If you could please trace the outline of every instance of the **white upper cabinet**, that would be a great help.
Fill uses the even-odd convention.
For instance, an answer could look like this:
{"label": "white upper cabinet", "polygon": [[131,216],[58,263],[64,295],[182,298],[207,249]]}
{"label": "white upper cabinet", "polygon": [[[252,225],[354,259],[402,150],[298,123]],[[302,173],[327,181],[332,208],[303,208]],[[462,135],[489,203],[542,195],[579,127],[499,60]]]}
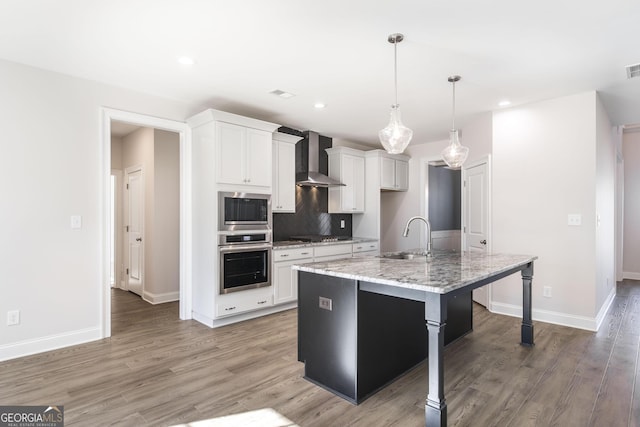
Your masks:
{"label": "white upper cabinet", "polygon": [[329,187],[329,194],[328,209],[329,213],[363,213],[365,209],[365,165],[364,152],[344,147],[328,148],[327,150],[329,163],[329,176],[342,182],[344,186]]}
{"label": "white upper cabinet", "polygon": [[272,211],[283,213],[295,213],[295,144],[303,138],[277,132],[273,134],[273,175],[272,198]]}
{"label": "white upper cabinet", "polygon": [[408,163],[409,157],[405,156],[388,154],[380,150],[379,159],[380,157],[380,190],[408,191],[409,171]]}
{"label": "white upper cabinet", "polygon": [[223,122],[217,122],[216,133],[217,182],[224,184],[234,184],[267,187],[271,187],[272,179],[272,134],[269,132]]}

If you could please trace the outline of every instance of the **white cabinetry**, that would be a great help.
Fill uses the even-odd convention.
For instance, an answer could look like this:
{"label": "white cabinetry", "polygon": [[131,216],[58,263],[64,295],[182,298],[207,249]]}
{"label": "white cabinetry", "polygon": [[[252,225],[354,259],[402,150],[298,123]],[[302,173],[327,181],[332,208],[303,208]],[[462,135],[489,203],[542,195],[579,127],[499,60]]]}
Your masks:
{"label": "white cabinetry", "polygon": [[327,148],[329,167],[329,176],[342,182],[344,186],[329,187],[328,213],[363,213],[365,209],[365,167],[364,152],[344,147]]}
{"label": "white cabinetry", "polygon": [[407,191],[409,179],[408,156],[392,155],[382,152],[380,155],[380,186],[381,190]]}
{"label": "white cabinetry", "polygon": [[273,175],[272,198],[272,211],[283,213],[295,213],[295,144],[302,138],[295,136],[277,132],[273,134]]}
{"label": "white cabinetry", "polygon": [[291,269],[291,265],[305,263],[313,261],[313,247],[303,247],[305,248],[285,249],[276,249],[272,250],[273,256],[272,280],[274,304],[278,304],[290,302],[297,300],[297,292],[298,276],[297,271]]}
{"label": "white cabinetry", "polygon": [[[236,321],[231,315],[241,313],[236,319],[243,320],[273,309],[273,289],[269,287],[220,295],[218,290],[220,281],[218,239],[218,191],[243,191],[257,193],[271,193],[271,176],[272,134],[280,125],[212,109],[208,109],[191,117],[187,121],[192,130],[192,211],[198,214],[192,217],[192,299],[193,303],[192,314],[194,319],[210,327],[216,327]],[[245,179],[252,180],[248,184]]]}
{"label": "white cabinetry", "polygon": [[352,244],[338,244],[336,245],[323,245],[314,247],[314,262],[322,262],[340,259],[349,258],[352,256]]}
{"label": "white cabinetry", "polygon": [[269,287],[255,289],[236,292],[219,296],[216,306],[216,316],[217,318],[265,308],[269,307],[273,305],[272,293]]}
{"label": "white cabinetry", "polygon": [[354,243],[353,242],[352,247],[353,257],[372,256],[379,255],[379,241],[370,241],[372,242]]}
{"label": "white cabinetry", "polygon": [[216,122],[216,158],[217,182],[223,184],[234,184],[267,187],[271,187],[272,177],[272,133],[224,122]]}

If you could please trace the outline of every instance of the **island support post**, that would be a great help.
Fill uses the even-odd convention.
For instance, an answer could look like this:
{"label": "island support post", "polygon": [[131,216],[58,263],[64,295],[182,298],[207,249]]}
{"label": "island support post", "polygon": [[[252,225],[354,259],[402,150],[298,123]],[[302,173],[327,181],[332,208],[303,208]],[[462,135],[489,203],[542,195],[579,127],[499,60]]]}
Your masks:
{"label": "island support post", "polygon": [[[429,384],[427,399],[425,405],[425,415],[426,427],[447,427],[447,408],[444,391],[444,365],[443,361],[444,343],[444,328],[446,324],[447,314],[446,294],[440,294],[427,292],[425,299],[425,319],[428,332],[428,362]],[[533,262],[529,262],[521,271],[523,291],[523,315],[521,329],[521,344],[527,346],[534,346],[534,330],[532,320],[532,290]],[[502,278],[497,276],[494,280]],[[483,285],[489,283],[484,281]]]}

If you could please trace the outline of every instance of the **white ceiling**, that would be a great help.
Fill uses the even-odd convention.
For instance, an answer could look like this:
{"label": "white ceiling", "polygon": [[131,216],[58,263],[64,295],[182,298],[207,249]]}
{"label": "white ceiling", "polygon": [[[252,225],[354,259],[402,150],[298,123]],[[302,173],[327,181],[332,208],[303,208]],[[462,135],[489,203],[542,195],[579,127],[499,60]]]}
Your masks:
{"label": "white ceiling", "polygon": [[[597,89],[614,125],[640,123],[640,78],[627,80],[624,66],[640,62],[637,30],[640,20],[639,0],[541,0],[526,3],[510,0],[347,0],[240,0],[236,1],[200,0],[1,0],[0,5],[0,58],[183,101],[195,112],[211,107],[270,121],[303,130],[310,129],[335,138],[377,145],[377,131],[387,125],[389,108],[393,101],[393,45],[387,42],[387,35],[400,31],[406,38],[398,46],[399,100],[405,125],[414,130],[414,144],[446,138],[451,119],[451,87],[446,78],[455,73],[463,77],[456,87],[456,124],[461,127],[476,114],[497,109],[498,102],[507,98],[515,105]],[[268,93],[277,88],[297,95],[289,100]],[[197,61],[192,67],[178,64],[177,57],[188,55]],[[316,100],[328,104],[322,111],[312,108]]]}

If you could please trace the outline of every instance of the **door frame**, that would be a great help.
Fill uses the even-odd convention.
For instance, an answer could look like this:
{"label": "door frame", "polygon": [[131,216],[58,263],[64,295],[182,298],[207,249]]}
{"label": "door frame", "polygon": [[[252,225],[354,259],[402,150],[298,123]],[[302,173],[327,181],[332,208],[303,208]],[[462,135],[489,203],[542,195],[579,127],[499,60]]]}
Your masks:
{"label": "door frame", "polygon": [[123,201],[122,197],[123,191],[123,176],[124,171],[120,169],[111,169],[111,176],[115,177],[114,196],[114,225],[116,232],[112,230],[114,242],[115,250],[114,282],[113,287],[117,288],[124,289],[124,285],[122,279],[123,268],[122,267],[123,252],[122,243],[122,220]]}
{"label": "door frame", "polygon": [[103,338],[111,337],[111,297],[110,274],[110,237],[112,232],[110,221],[111,200],[110,193],[111,159],[111,121],[114,120],[179,133],[180,169],[180,258],[179,262],[180,274],[180,289],[179,316],[181,320],[192,319],[192,277],[191,273],[192,259],[192,235],[191,231],[192,205],[191,201],[192,183],[192,137],[190,127],[184,122],[171,120],[104,107],[101,108],[102,181],[100,199],[100,217],[101,229],[100,259],[101,265],[99,281],[100,285],[101,307],[101,334]]}
{"label": "door frame", "polygon": [[[140,172],[140,177],[142,184],[141,206],[142,228],[142,258],[141,262],[142,278],[142,287],[140,297],[145,300],[144,288],[145,274],[145,246],[146,242],[145,227],[145,174],[143,166],[140,164],[125,168],[122,186],[124,196],[123,201],[123,220],[126,224],[130,224],[130,210],[131,206],[130,202],[129,175],[135,172]],[[128,271],[129,269],[129,274],[125,273],[124,290],[131,291],[130,282],[131,260],[130,235],[130,231],[124,231],[121,227],[119,235],[122,234],[123,248],[122,253],[124,262]]]}
{"label": "door frame", "polygon": [[[493,243],[492,236],[492,173],[491,154],[487,154],[463,166],[461,179],[462,191],[462,201],[461,205],[462,209],[462,227],[463,225],[461,248],[466,251],[467,239],[467,235],[466,231],[468,224],[468,207],[466,201],[466,195],[465,186],[468,176],[468,169],[476,167],[484,164],[486,165],[487,183],[486,204],[487,202],[487,245],[486,249],[488,253],[492,252]],[[492,312],[492,284],[486,285],[487,295],[487,309]]]}

